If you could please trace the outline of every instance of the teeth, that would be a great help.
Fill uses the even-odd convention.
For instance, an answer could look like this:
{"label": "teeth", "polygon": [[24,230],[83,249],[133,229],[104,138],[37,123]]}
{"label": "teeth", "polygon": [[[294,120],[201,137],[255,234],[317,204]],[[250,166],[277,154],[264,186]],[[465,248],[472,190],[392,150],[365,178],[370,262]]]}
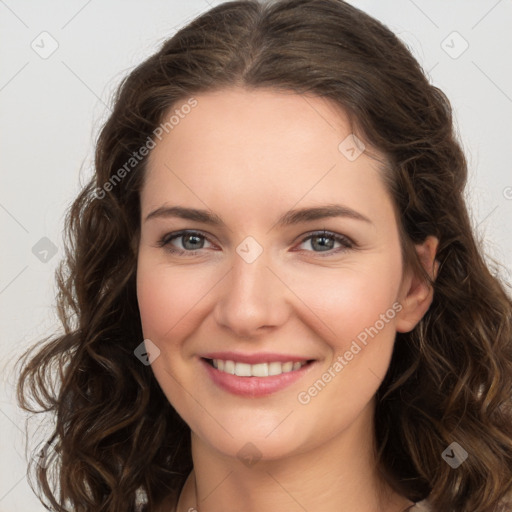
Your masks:
{"label": "teeth", "polygon": [[283,364],[282,365],[282,371],[285,372],[289,372],[293,370],[293,362],[288,362]]}
{"label": "teeth", "polygon": [[227,360],[213,359],[213,366],[217,369],[224,372],[242,377],[263,377],[279,375],[285,373],[298,370],[307,363],[305,362],[294,362],[292,361],[283,363],[279,362],[261,363],[252,365],[247,363],[235,362],[231,360]]}
{"label": "teeth", "polygon": [[251,365],[249,364],[237,362],[236,364],[235,362],[235,375],[245,377],[250,377],[251,375]]}
{"label": "teeth", "polygon": [[282,371],[282,367],[283,365],[279,362],[272,362],[268,364],[268,375],[272,376],[281,374],[283,370]]}
{"label": "teeth", "polygon": [[235,365],[234,361],[228,360],[224,362],[224,372],[234,375],[235,373]]}
{"label": "teeth", "polygon": [[260,377],[267,377],[269,374],[269,364],[265,363],[258,363],[260,364],[250,365],[246,365],[249,366],[250,375]]}

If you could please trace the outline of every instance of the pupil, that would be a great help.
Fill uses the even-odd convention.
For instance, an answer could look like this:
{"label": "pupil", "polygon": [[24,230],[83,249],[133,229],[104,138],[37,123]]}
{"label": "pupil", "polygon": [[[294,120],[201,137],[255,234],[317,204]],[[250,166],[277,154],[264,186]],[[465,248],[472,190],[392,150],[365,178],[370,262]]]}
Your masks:
{"label": "pupil", "polygon": [[[323,240],[324,242],[321,243],[319,247],[323,249],[321,250],[326,250],[331,249],[334,242],[331,237],[325,236],[321,235],[323,236],[318,236],[313,239],[314,240]],[[329,240],[332,242],[325,244],[325,242],[324,244],[325,240]]]}
{"label": "pupil", "polygon": [[200,237],[199,237],[196,235],[186,235],[185,237],[185,241],[184,245],[186,248],[193,249],[197,249],[197,245],[195,246],[192,245],[192,247],[187,247],[187,242],[191,239],[195,239],[197,243],[198,241],[200,244]]}

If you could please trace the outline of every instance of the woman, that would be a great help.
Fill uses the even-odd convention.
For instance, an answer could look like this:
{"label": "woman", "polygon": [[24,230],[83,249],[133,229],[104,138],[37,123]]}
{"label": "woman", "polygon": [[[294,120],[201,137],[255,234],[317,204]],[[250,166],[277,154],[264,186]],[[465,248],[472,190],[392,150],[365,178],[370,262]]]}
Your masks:
{"label": "woman", "polygon": [[[512,487],[512,303],[498,279],[491,274],[474,239],[463,196],[468,167],[453,131],[450,104],[441,91],[430,85],[406,47],[382,24],[340,0],[256,2],[251,0],[221,4],[189,23],[125,79],[97,143],[96,174],[72,205],[67,221],[70,246],[58,276],[60,314],[67,332],[27,355],[19,386],[20,403],[28,409],[31,396],[56,417],[55,431],[37,467],[38,483],[53,510],[118,511],[274,511],[400,512],[410,510],[493,512],[509,510]],[[57,390],[48,383],[56,364],[59,370]]]}

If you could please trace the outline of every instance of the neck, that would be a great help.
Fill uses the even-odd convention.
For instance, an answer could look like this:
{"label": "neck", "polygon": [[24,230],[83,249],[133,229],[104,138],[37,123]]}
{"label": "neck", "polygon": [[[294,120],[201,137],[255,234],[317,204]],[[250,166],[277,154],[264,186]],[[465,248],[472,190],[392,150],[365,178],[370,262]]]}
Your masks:
{"label": "neck", "polygon": [[[194,467],[183,489],[176,512],[234,512],[240,510],[240,503],[244,504],[244,512],[271,512],[317,510],[328,512],[402,512],[412,505],[411,501],[393,491],[379,476],[376,466],[372,431],[368,428],[362,430],[363,426],[372,424],[367,417],[361,417],[347,431],[340,433],[309,450],[276,460],[260,460],[249,467],[239,460],[224,456],[192,433],[192,455]],[[362,416],[373,413],[369,409]],[[362,437],[366,437],[367,442],[362,442]]]}

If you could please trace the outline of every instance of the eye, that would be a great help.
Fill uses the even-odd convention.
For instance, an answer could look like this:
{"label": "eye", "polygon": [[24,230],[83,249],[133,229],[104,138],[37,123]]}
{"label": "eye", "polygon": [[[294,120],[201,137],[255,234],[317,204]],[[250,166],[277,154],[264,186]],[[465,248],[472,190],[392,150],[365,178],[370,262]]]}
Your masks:
{"label": "eye", "polygon": [[[204,243],[208,240],[206,236],[201,233],[196,231],[183,230],[178,232],[169,233],[165,235],[157,242],[157,246],[163,248],[167,251],[174,254],[192,256],[197,254],[200,250],[205,248]],[[317,254],[322,257],[330,256],[356,248],[355,244],[346,236],[324,230],[313,233],[303,238],[300,245],[306,244],[308,242],[313,251],[306,250],[307,252],[324,253],[326,254]],[[172,243],[176,240],[180,240],[181,247],[177,247]],[[336,243],[340,245],[336,248],[334,247]]]}
{"label": "eye", "polygon": [[[353,249],[355,245],[348,237],[327,231],[323,230],[311,234],[302,240],[301,245],[309,242],[310,247],[314,249],[312,252],[322,252],[327,254],[318,254],[323,257],[328,256]],[[335,249],[334,246],[337,243],[342,246]]]}
{"label": "eye", "polygon": [[[171,253],[180,254],[195,255],[198,250],[203,249],[206,238],[203,234],[195,231],[188,231],[184,230],[179,232],[165,234],[158,242],[156,246],[164,248]],[[178,248],[172,245],[172,241],[180,239],[182,248]]]}

